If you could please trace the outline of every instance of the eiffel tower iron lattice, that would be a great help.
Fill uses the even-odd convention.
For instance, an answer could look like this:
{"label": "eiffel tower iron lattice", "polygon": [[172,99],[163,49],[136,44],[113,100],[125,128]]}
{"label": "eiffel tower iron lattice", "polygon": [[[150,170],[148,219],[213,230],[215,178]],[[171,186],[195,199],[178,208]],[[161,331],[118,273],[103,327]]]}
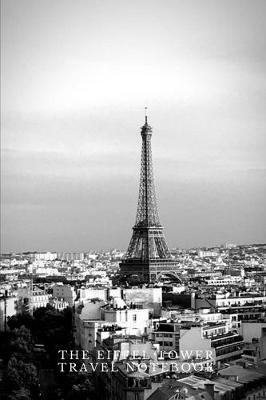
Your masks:
{"label": "eiffel tower iron lattice", "polygon": [[163,228],[160,223],[157,205],[153,173],[151,143],[152,129],[147,120],[147,116],[145,116],[145,123],[141,129],[142,143],[140,180],[138,201],[136,221],[133,229],[133,233],[124,259],[120,265],[120,271],[122,275],[127,276],[137,275],[139,280],[147,282],[156,280],[159,274],[166,273],[176,273],[176,264],[172,258],[163,233]]}

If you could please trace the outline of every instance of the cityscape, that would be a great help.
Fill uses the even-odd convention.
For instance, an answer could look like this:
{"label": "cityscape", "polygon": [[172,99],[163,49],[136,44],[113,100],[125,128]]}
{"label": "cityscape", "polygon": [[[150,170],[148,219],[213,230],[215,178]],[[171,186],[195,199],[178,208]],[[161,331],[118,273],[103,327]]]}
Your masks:
{"label": "cityscape", "polygon": [[3,353],[1,390],[7,397],[11,390],[15,398],[74,399],[164,399],[266,399],[266,243],[244,245],[229,243],[214,247],[169,250],[160,223],[155,190],[152,159],[152,130],[145,111],[145,121],[141,131],[142,140],[140,181],[136,221],[127,251],[120,250],[76,252],[30,252],[1,254],[0,274],[1,282],[0,315],[1,344]]}
{"label": "cityscape", "polygon": [[265,182],[266,0],[1,0],[1,239],[0,262],[0,400],[266,400],[266,233]]}

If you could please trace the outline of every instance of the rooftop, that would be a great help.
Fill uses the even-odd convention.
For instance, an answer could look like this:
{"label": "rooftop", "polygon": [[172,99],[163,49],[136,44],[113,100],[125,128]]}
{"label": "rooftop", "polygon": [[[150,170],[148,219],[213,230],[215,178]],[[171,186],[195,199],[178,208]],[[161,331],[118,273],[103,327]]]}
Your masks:
{"label": "rooftop", "polygon": [[250,383],[265,377],[264,375],[260,373],[255,371],[254,369],[248,368],[244,368],[240,366],[236,365],[233,365],[219,371],[219,375],[230,378],[232,377],[236,377],[240,383]]}

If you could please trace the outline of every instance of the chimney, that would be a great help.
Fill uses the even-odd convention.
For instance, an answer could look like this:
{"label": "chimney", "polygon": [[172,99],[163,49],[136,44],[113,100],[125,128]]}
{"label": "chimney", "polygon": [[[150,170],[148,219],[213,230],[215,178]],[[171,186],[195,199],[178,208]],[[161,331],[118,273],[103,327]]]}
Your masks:
{"label": "chimney", "polygon": [[204,384],[205,388],[205,389],[210,396],[212,397],[210,398],[214,400],[214,383],[206,383]]}

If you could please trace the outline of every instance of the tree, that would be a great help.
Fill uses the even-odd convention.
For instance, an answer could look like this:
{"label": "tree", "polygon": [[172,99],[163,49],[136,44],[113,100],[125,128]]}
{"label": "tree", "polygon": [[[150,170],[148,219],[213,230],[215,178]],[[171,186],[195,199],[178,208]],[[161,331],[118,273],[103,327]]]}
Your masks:
{"label": "tree", "polygon": [[21,387],[23,382],[22,381],[20,374],[18,370],[18,362],[16,358],[14,356],[9,360],[6,372],[4,381],[7,388],[8,389],[17,390]]}
{"label": "tree", "polygon": [[12,341],[11,339],[10,345],[12,352],[22,354],[20,355],[30,354],[32,351],[33,345],[30,331],[25,326],[21,326],[19,329],[15,329],[14,332],[14,337]]}
{"label": "tree", "polygon": [[27,328],[31,329],[33,324],[33,319],[31,315],[27,313],[21,313],[8,318],[8,319],[7,323],[10,330],[13,330],[22,326],[24,326]]}
{"label": "tree", "polygon": [[6,385],[14,390],[18,389],[23,386],[29,390],[34,390],[38,385],[38,381],[37,370],[35,366],[31,363],[26,363],[23,361],[19,360],[14,356],[12,356],[8,363],[6,375]]}
{"label": "tree", "polygon": [[14,391],[13,393],[8,396],[8,400],[31,400],[32,398],[30,394],[29,390],[23,387],[18,390]]}

